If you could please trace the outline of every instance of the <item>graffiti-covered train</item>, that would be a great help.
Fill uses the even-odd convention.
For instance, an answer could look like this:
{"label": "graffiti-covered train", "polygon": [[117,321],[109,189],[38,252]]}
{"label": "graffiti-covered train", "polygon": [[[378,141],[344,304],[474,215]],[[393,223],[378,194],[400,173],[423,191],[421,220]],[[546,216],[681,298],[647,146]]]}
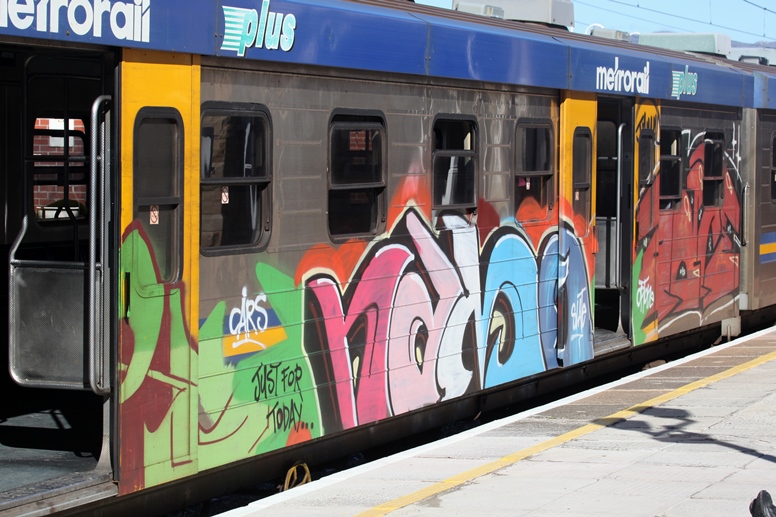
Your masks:
{"label": "graffiti-covered train", "polygon": [[0,0],[0,188],[4,252],[8,255],[6,351],[0,381],[0,513],[47,512],[176,487],[192,500],[238,474],[245,482],[314,453],[324,456],[439,424],[475,398],[511,389],[625,350],[640,350],[702,329],[735,336],[747,318],[765,314],[776,301],[776,95],[776,72],[765,66],[568,32],[565,28],[519,22],[506,1],[501,19],[395,1],[297,0]]}

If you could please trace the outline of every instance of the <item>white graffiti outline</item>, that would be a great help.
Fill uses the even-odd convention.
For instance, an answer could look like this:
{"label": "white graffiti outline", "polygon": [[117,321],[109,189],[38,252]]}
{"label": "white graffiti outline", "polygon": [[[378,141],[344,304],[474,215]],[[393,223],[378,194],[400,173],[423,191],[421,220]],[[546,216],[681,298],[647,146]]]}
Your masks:
{"label": "white graffiti outline", "polygon": [[649,284],[650,276],[645,279],[639,279],[638,281],[639,285],[637,290],[636,299],[637,307],[642,313],[652,308],[654,304],[655,295],[652,286]]}
{"label": "white graffiti outline", "polygon": [[253,299],[249,299],[247,293],[247,287],[242,287],[242,298],[240,307],[233,308],[229,317],[229,332],[237,338],[232,345],[233,349],[238,348],[246,344],[254,344],[263,349],[267,349],[267,345],[256,339],[251,338],[252,333],[258,335],[266,330],[268,325],[268,314],[266,309],[259,304],[262,302],[267,302],[267,298],[265,293],[260,293]]}
{"label": "white graffiti outline", "polygon": [[575,339],[579,341],[583,336],[580,330],[584,329],[588,312],[588,305],[586,302],[586,298],[587,288],[583,288],[577,295],[576,301],[571,305],[571,312],[572,330],[575,332],[570,336],[571,340]]}

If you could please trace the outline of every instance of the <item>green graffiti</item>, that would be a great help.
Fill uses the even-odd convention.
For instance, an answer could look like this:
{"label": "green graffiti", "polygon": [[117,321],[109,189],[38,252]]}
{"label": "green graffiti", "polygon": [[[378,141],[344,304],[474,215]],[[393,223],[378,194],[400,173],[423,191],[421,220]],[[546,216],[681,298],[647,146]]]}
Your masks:
{"label": "green graffiti", "polygon": [[[632,325],[634,335],[633,340],[634,345],[639,345],[647,342],[647,333],[643,330],[643,325],[647,314],[647,310],[640,310],[637,301],[637,289],[631,289]],[[638,286],[643,261],[644,249],[641,249],[637,254],[633,269],[632,286]]]}
{"label": "green graffiti", "polygon": [[129,305],[121,308],[126,314],[134,339],[134,349],[121,386],[121,402],[123,403],[137,391],[146,379],[159,340],[165,301],[163,296],[142,297],[138,291],[138,284],[154,285],[154,266],[149,249],[136,230],[129,234],[122,247],[122,270],[134,273],[129,279],[134,283],[124,286],[129,289],[128,295]]}
{"label": "green graffiti", "polygon": [[231,336],[224,336],[230,312],[225,302],[218,303],[200,328],[200,369],[199,462],[202,470],[320,436],[322,430],[312,377],[302,346],[302,293],[294,284],[292,278],[266,264],[257,264],[256,269],[257,279],[266,298],[266,311],[273,311],[284,331],[284,338],[266,349],[232,357],[225,355]]}
{"label": "green graffiti", "polygon": [[191,403],[196,392],[196,385],[190,380],[196,377],[196,370],[192,370],[192,358],[196,356],[185,320],[183,302],[183,284],[163,284],[159,280],[148,237],[139,223],[127,234],[121,248],[122,299],[125,305],[119,307],[122,317],[119,357],[119,420],[121,439],[120,463],[122,484],[120,490],[125,493],[193,474],[196,470],[195,452],[191,447]]}

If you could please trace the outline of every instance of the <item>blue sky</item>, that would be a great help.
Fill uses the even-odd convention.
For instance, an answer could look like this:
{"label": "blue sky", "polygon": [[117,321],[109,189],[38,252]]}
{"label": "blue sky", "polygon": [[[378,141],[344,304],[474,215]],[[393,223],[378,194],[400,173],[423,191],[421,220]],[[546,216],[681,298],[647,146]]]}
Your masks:
{"label": "blue sky", "polygon": [[[632,33],[641,33],[666,31],[677,32],[714,32],[728,34],[732,40],[748,43],[763,41],[772,42],[776,41],[776,2],[772,0],[574,0],[575,18],[575,32],[584,32],[592,24],[597,23],[609,28],[621,30]],[[415,0],[419,3],[450,8],[453,0]]]}

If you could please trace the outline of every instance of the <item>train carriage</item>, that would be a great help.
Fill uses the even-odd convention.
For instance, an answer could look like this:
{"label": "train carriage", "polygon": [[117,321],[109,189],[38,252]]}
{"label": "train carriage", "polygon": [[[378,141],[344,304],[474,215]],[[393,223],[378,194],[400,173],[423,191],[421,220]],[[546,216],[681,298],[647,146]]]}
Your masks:
{"label": "train carriage", "polygon": [[40,513],[164,493],[170,506],[206,496],[304,460],[312,462],[473,414],[490,398],[536,382],[605,357],[653,346],[700,331],[727,336],[740,332],[743,319],[769,317],[776,270],[774,110],[767,88],[776,78],[766,67],[572,34],[563,29],[447,11],[396,1],[216,0],[19,2],[0,0],[0,167],[8,293],[5,373],[0,374],[0,513]]}

